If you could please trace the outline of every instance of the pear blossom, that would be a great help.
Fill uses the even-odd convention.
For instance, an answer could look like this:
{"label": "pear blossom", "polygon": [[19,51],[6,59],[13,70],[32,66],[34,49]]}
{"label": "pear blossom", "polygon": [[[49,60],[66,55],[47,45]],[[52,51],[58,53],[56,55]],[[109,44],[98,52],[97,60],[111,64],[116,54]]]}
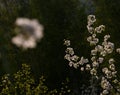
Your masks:
{"label": "pear blossom", "polygon": [[64,40],[64,45],[69,46],[70,46],[70,40]]}
{"label": "pear blossom", "polygon": [[95,32],[99,33],[103,33],[101,32],[105,30],[105,26],[104,25],[100,25],[100,26],[95,28]]}
{"label": "pear blossom", "polygon": [[97,54],[97,50],[91,50],[91,55],[96,55]]}
{"label": "pear blossom", "polygon": [[[112,54],[115,48],[114,43],[110,42],[109,40],[110,36],[109,34],[104,36],[103,38],[103,42],[99,41],[99,38],[97,38],[97,34],[99,34],[106,30],[104,25],[101,25],[95,28],[93,27],[95,22],[96,22],[96,19],[94,15],[89,15],[88,18],[88,22],[87,29],[90,34],[87,38],[87,40],[92,47],[91,46],[90,56],[90,62],[87,58],[81,57],[77,57],[73,52],[72,56],[69,51],[70,51],[74,52],[75,51],[68,46],[70,45],[68,45],[67,49],[69,48],[69,50],[65,52],[71,56],[68,56],[68,58],[65,58],[69,61],[69,65],[70,67],[73,66],[76,70],[79,66],[80,71],[85,71],[85,70],[90,73],[92,81],[94,81],[94,77],[96,80],[100,80],[100,83],[101,91],[100,95],[109,95],[113,89],[116,89],[116,91],[120,92],[120,83],[117,79],[117,72],[115,66],[115,62],[114,58],[107,59],[110,57],[106,57],[110,54]],[[116,52],[120,54],[120,48],[118,48],[117,47]],[[99,85],[100,84],[95,84],[95,85]],[[108,60],[108,61],[105,60],[109,59]],[[105,63],[105,65],[102,64]],[[93,85],[90,86],[94,86],[94,84]],[[113,86],[114,84],[114,88]]]}
{"label": "pear blossom", "polygon": [[96,76],[97,74],[97,70],[94,68],[90,70],[90,74]]}
{"label": "pear blossom", "polygon": [[96,20],[95,16],[93,15],[89,15],[88,18],[88,24],[93,24]]}
{"label": "pear blossom", "polygon": [[90,70],[91,68],[90,64],[87,64],[86,66],[86,70]]}
{"label": "pear blossom", "polygon": [[71,59],[71,58],[70,54],[66,54],[64,57],[64,59],[68,60],[69,62]]}
{"label": "pear blossom", "polygon": [[74,51],[73,48],[68,47],[66,50],[66,54],[67,53],[71,55],[74,55]]}
{"label": "pear blossom", "polygon": [[104,59],[103,57],[99,57],[97,61],[100,63],[102,63]]}
{"label": "pear blossom", "polygon": [[118,48],[117,47],[116,52],[120,54],[120,48]]}
{"label": "pear blossom", "polygon": [[77,55],[75,55],[71,57],[71,60],[77,62],[79,58]]}
{"label": "pear blossom", "polygon": [[84,67],[81,67],[80,70],[83,71],[84,71]]}
{"label": "pear blossom", "polygon": [[94,67],[95,68],[99,66],[99,63],[95,61],[92,63],[93,68]]}
{"label": "pear blossom", "polygon": [[109,59],[109,64],[112,64],[116,61],[112,58]]}
{"label": "pear blossom", "polygon": [[92,56],[91,59],[91,61],[96,61],[96,57],[94,56]]}

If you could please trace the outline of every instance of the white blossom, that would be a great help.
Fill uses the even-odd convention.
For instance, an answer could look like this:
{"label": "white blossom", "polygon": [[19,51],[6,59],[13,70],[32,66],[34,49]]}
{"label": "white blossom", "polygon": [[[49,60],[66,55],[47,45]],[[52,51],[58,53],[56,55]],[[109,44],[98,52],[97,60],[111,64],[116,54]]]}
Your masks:
{"label": "white blossom", "polygon": [[73,55],[71,58],[71,60],[77,62],[79,58],[77,55]]}
{"label": "white blossom", "polygon": [[103,46],[99,45],[98,44],[95,48],[98,52],[102,52],[104,50]]}
{"label": "white blossom", "polygon": [[99,40],[98,38],[93,38],[93,40],[96,44],[100,41]]}
{"label": "white blossom", "polygon": [[15,23],[17,27],[15,30],[17,34],[16,36],[12,38],[12,43],[19,47],[24,48],[22,49],[35,48],[36,46],[36,42],[42,39],[43,37],[43,26],[41,24],[40,25],[38,21],[34,19],[32,20],[25,18],[18,18]]}
{"label": "white blossom", "polygon": [[92,63],[93,68],[94,67],[95,68],[99,66],[99,63],[95,61]]}
{"label": "white blossom", "polygon": [[104,78],[106,77],[102,77],[101,83],[101,87],[105,90],[109,91],[113,88],[112,87],[110,83],[107,79]]}
{"label": "white blossom", "polygon": [[80,70],[83,71],[84,71],[84,67],[81,67]]}
{"label": "white blossom", "polygon": [[64,40],[64,45],[69,46],[70,46],[70,40]]}
{"label": "white blossom", "polygon": [[106,71],[105,73],[107,78],[110,79],[112,78],[112,72],[110,71]]}
{"label": "white blossom", "polygon": [[90,41],[90,46],[96,45],[96,41]]}
{"label": "white blossom", "polygon": [[108,42],[107,45],[104,46],[104,48],[107,52],[108,53],[112,53],[114,48],[114,43]]}
{"label": "white blossom", "polygon": [[107,52],[104,50],[100,52],[100,55],[104,56],[102,57],[106,56]]}
{"label": "white blossom", "polygon": [[82,56],[79,62],[78,63],[78,64],[83,65],[84,63],[88,63],[89,62],[88,59],[84,59],[84,57]]}
{"label": "white blossom", "polygon": [[88,32],[91,34],[95,33],[94,32],[94,28],[92,27],[87,26]]}
{"label": "white blossom", "polygon": [[108,90],[103,90],[102,94],[103,92],[103,95],[105,95],[109,94]]}
{"label": "white blossom", "polygon": [[103,57],[99,57],[97,61],[100,63],[102,63],[104,59]]}
{"label": "white blossom", "polygon": [[74,51],[73,48],[67,47],[66,52],[67,53],[71,55],[74,55]]}
{"label": "white blossom", "polygon": [[95,32],[93,35],[92,33],[92,37],[95,38],[96,36]]}
{"label": "white blossom", "polygon": [[104,41],[107,41],[110,37],[110,35],[105,35],[104,37]]}
{"label": "white blossom", "polygon": [[22,33],[26,36],[31,36],[35,38],[37,40],[41,39],[43,36],[43,26],[40,24],[39,24],[38,20],[34,19],[31,20],[27,18],[18,18],[15,23],[19,28],[20,26],[20,30],[16,32],[18,32]]}
{"label": "white blossom", "polygon": [[106,68],[105,66],[102,70],[103,73],[107,72],[108,70],[107,66]]}
{"label": "white blossom", "polygon": [[91,50],[91,55],[96,55],[97,54],[97,50]]}
{"label": "white blossom", "polygon": [[76,70],[79,66],[77,65],[79,64],[74,63],[73,66]]}
{"label": "white blossom", "polygon": [[24,49],[31,48],[35,48],[36,46],[36,40],[32,37],[26,38],[28,39],[24,38],[25,37],[21,34],[18,35],[12,38],[12,43],[16,44],[15,45]]}
{"label": "white blossom", "polygon": [[118,48],[117,47],[116,52],[120,54],[120,48]]}
{"label": "white blossom", "polygon": [[109,64],[112,64],[116,61],[112,58],[109,59]]}
{"label": "white blossom", "polygon": [[92,41],[92,36],[89,36],[87,39],[88,42]]}
{"label": "white blossom", "polygon": [[115,65],[114,64],[110,64],[109,67],[110,70],[115,71]]}
{"label": "white blossom", "polygon": [[71,67],[72,67],[74,63],[71,61],[69,63],[70,68]]}
{"label": "white blossom", "polygon": [[86,70],[90,70],[91,68],[90,64],[87,64],[86,66]]}
{"label": "white blossom", "polygon": [[97,74],[97,70],[94,68],[90,70],[90,74],[92,75],[96,75]]}
{"label": "white blossom", "polygon": [[70,61],[71,59],[71,58],[70,54],[67,54],[63,57],[67,60]]}
{"label": "white blossom", "polygon": [[101,32],[105,30],[105,26],[104,25],[100,25],[100,26],[95,28],[95,31],[98,33],[103,33]]}
{"label": "white blossom", "polygon": [[94,23],[95,22],[96,22],[95,16],[93,15],[89,15],[88,18],[88,22]]}
{"label": "white blossom", "polygon": [[104,46],[108,44],[107,41],[103,41],[105,42],[102,42],[103,47]]}
{"label": "white blossom", "polygon": [[117,71],[113,71],[112,73],[112,77],[116,77]]}
{"label": "white blossom", "polygon": [[96,57],[94,55],[91,59],[91,61],[96,61]]}

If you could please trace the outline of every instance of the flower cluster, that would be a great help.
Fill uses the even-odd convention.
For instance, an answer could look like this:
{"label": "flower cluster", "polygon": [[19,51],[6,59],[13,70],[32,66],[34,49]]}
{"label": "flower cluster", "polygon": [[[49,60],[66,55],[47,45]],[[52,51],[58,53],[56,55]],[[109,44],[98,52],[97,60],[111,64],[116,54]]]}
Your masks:
{"label": "flower cluster", "polygon": [[61,89],[56,89],[50,90],[45,84],[45,80],[44,76],[42,76],[38,79],[40,80],[36,82],[35,77],[34,79],[33,75],[31,71],[31,67],[30,66],[26,64],[22,64],[22,68],[15,73],[11,75],[12,74],[6,74],[3,76],[2,77],[0,83],[0,95],[67,95],[71,92],[68,86],[69,81],[67,80],[64,82],[62,82]]}
{"label": "flower cluster", "polygon": [[[65,50],[66,54],[64,57],[65,59],[69,61],[69,66],[72,67],[72,66],[77,69],[79,66],[80,68],[81,69],[79,70],[84,71],[84,69],[89,70],[91,68],[89,64],[86,63],[88,63],[88,59],[87,59],[82,56],[81,58],[74,54],[74,52],[73,48],[70,47],[70,40],[64,40],[64,45],[68,46],[67,47],[66,52]],[[86,67],[85,69],[83,65],[86,65]]]}
{"label": "flower cluster", "polygon": [[103,90],[101,94],[99,95],[105,95],[109,94],[109,91],[113,88],[109,81],[104,77],[102,77],[101,82],[101,86]]}
{"label": "flower cluster", "polygon": [[18,35],[12,38],[12,43],[19,47],[23,48],[24,49],[31,48],[35,48],[36,46],[36,42],[40,40],[42,37],[43,39],[43,26],[40,24],[39,23],[36,19],[31,20],[26,18],[18,18],[15,23],[17,27],[16,28],[15,30],[17,34]]}
{"label": "flower cluster", "polygon": [[[87,28],[90,35],[91,36],[87,37],[87,41],[89,42],[92,47],[90,55],[91,56],[91,60],[85,59],[82,56],[81,58],[75,55],[74,52],[73,48],[69,47],[70,46],[70,42],[69,40],[65,40],[64,46],[65,45],[67,46],[65,58],[66,59],[69,61],[69,65],[70,67],[73,66],[74,68],[78,68],[79,66],[81,67],[80,71],[89,70],[90,73],[92,77],[93,77],[97,80],[101,80],[101,87],[102,91],[100,95],[108,95],[115,89],[119,92],[120,92],[120,88],[119,90],[120,84],[119,86],[120,82],[117,79],[117,72],[115,68],[115,62],[114,58],[109,58],[108,62],[106,56],[111,54],[113,53],[115,48],[113,43],[109,41],[110,35],[105,35],[102,42],[99,41],[99,38],[97,38],[97,34],[99,34],[105,31],[105,26],[103,25],[101,25],[95,28],[93,27],[95,22],[96,22],[96,19],[94,15],[89,15],[88,18],[88,23]],[[116,52],[120,54],[120,48],[118,48],[117,47]],[[86,68],[82,66],[85,64]],[[105,65],[101,65],[104,63],[106,63]]]}

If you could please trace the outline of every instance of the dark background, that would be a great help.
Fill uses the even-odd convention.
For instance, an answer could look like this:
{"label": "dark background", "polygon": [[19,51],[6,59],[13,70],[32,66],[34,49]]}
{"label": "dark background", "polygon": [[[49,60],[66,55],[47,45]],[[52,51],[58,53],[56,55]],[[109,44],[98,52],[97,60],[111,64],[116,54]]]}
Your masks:
{"label": "dark background", "polygon": [[[71,41],[72,46],[74,49],[76,54],[80,56],[84,56],[90,58],[89,54],[90,50],[89,45],[86,40],[88,34],[87,31],[86,27],[87,23],[87,15],[92,14],[96,15],[97,20],[96,25],[104,24],[106,27],[106,32],[102,33],[104,34],[108,34],[112,35],[110,41],[114,42],[116,47],[120,47],[120,0],[66,0],[0,0],[0,75],[2,75],[6,73],[10,73],[11,74],[17,71],[20,67],[22,63],[30,64],[32,69],[32,71],[37,81],[42,74],[46,77],[46,82],[49,88],[53,89],[54,88],[59,88],[60,85],[62,81],[63,81],[67,78],[69,78],[70,82],[69,86],[72,88],[74,93],[78,93],[79,90],[82,84],[84,84],[88,82],[88,77],[84,75],[86,74],[80,72],[80,70],[76,70],[68,66],[68,62],[64,59],[65,52],[64,52],[66,47],[64,46],[63,45],[63,40],[66,39],[70,39]],[[35,49],[29,49],[25,51],[17,47],[11,43],[11,39],[14,35],[14,27],[15,27],[14,23],[17,17],[25,17],[33,19],[34,18],[38,19],[40,23],[44,25],[44,38],[40,41]],[[120,73],[119,61],[120,57],[119,55],[114,54],[109,57],[115,57],[118,74]]]}

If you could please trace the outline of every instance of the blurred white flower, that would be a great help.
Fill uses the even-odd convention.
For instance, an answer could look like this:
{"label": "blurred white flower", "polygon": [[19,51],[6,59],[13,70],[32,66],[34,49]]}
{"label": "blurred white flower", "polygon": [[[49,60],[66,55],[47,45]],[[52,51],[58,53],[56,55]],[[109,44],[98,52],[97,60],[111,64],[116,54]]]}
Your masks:
{"label": "blurred white flower", "polygon": [[25,39],[23,35],[19,34],[20,35],[15,36],[12,40],[13,43],[17,45],[15,46],[21,47],[25,49],[30,48],[35,48],[36,46],[36,42],[34,38],[32,37],[28,37],[30,38]]}
{"label": "blurred white flower", "polygon": [[36,43],[43,38],[43,26],[36,20],[35,19],[31,20],[27,18],[18,18],[15,23],[16,24],[16,28],[15,31],[17,35],[16,36],[12,38],[12,43],[19,47],[24,48],[22,49],[35,48],[36,47]]}

